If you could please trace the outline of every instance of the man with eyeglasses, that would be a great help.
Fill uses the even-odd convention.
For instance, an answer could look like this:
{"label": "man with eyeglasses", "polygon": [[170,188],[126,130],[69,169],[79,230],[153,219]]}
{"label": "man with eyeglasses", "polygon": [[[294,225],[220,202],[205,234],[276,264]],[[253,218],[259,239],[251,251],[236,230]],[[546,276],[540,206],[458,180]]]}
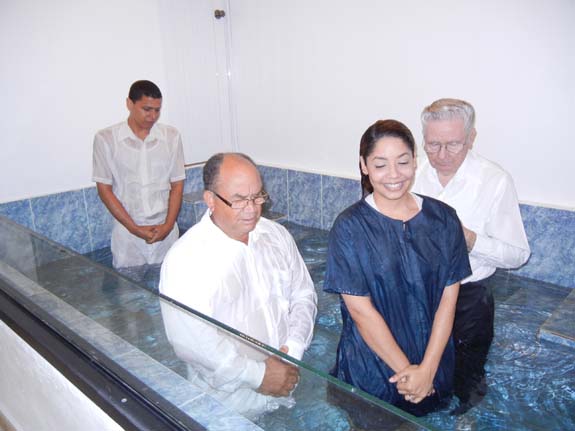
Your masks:
{"label": "man with eyeglasses", "polygon": [[493,295],[486,281],[498,268],[512,269],[523,265],[529,257],[530,249],[523,226],[516,192],[511,176],[496,164],[482,157],[472,150],[476,136],[474,108],[466,101],[454,99],[439,99],[424,109],[421,116],[423,129],[424,149],[428,158],[417,171],[413,191],[436,198],[455,208],[462,224],[473,274],[462,281],[457,302],[453,333],[456,355],[454,390],[461,403],[452,413],[461,414],[482,400],[487,390],[484,367],[493,337],[494,303]]}
{"label": "man with eyeglasses", "polygon": [[[311,341],[317,308],[317,296],[309,273],[293,239],[286,229],[278,223],[261,217],[263,205],[268,199],[257,167],[248,156],[238,153],[220,153],[211,157],[203,167],[204,197],[208,209],[200,221],[185,233],[168,252],[161,269],[160,292],[251,337],[299,360]],[[294,403],[290,396],[300,376],[297,368],[273,356],[251,354],[246,346],[226,340],[215,332],[207,335],[203,329],[193,330],[181,318],[165,313],[164,318],[168,337],[174,346],[188,346],[175,351],[189,362],[188,378],[232,408],[249,416],[284,405],[289,406]]]}

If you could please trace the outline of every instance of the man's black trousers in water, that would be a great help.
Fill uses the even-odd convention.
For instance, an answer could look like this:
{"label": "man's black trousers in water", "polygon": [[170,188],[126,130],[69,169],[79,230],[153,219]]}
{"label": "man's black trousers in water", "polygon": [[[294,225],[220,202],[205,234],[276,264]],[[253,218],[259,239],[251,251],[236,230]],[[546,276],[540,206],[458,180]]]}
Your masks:
{"label": "man's black trousers in water", "polygon": [[487,386],[485,380],[485,365],[494,333],[494,301],[492,291],[486,284],[487,279],[482,281],[465,283],[460,286],[456,309],[453,331],[453,336],[455,347],[455,363],[454,392],[463,404],[471,404],[470,407],[480,401],[485,394]]}

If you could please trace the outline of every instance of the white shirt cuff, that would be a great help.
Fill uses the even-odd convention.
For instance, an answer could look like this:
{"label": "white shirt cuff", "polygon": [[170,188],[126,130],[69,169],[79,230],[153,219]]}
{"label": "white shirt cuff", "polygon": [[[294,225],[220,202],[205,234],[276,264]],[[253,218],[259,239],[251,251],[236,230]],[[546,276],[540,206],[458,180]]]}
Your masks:
{"label": "white shirt cuff", "polygon": [[305,346],[300,343],[293,340],[288,340],[285,344],[288,348],[288,355],[300,361],[303,356],[305,350]]}
{"label": "white shirt cuff", "polygon": [[246,383],[252,388],[256,390],[261,386],[265,374],[266,366],[264,362],[252,361],[248,361],[246,369],[244,373]]}
{"label": "white shirt cuff", "polygon": [[482,256],[488,255],[492,248],[490,245],[490,238],[486,236],[476,233],[476,239],[473,247],[470,253],[475,255]]}

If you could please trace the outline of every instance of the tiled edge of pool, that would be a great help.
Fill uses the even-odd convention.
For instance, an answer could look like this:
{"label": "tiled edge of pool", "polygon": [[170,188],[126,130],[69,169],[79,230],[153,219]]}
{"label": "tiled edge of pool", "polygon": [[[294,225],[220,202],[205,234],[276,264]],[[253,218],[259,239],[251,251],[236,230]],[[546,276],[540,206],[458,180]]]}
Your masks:
{"label": "tiled edge of pool", "polygon": [[225,430],[232,429],[242,431],[254,431],[262,429],[245,418],[227,408],[218,401],[201,391],[184,378],[180,376],[74,308],[20,273],[7,265],[0,263],[0,277],[8,280],[19,287],[19,291],[38,306],[45,310],[49,310],[50,315],[74,331],[78,335],[142,382],[152,388],[167,401],[189,415],[202,425],[211,430]]}
{"label": "tiled edge of pool", "polygon": [[[112,218],[98,197],[95,186],[83,189],[0,204],[0,214],[80,253],[84,253],[109,246]],[[272,199],[270,211],[287,215],[288,220],[306,226],[329,230],[340,212],[361,197],[360,181],[345,178],[266,166],[259,166],[265,186]],[[521,212],[532,251],[532,255],[528,263],[513,273],[523,276],[575,289],[575,211],[565,210],[522,204]],[[180,227],[187,229],[199,219],[205,210],[205,205],[201,200],[202,178],[202,166],[187,169],[184,191],[186,195],[178,219]]]}

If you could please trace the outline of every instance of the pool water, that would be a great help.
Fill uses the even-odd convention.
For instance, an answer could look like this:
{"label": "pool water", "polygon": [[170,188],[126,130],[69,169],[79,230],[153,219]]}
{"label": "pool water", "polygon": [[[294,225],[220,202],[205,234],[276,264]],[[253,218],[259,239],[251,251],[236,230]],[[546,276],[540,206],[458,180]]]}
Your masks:
{"label": "pool water", "polygon": [[[572,289],[565,288],[513,275],[509,272],[499,271],[488,282],[493,290],[496,304],[495,315],[495,335],[486,368],[487,372],[488,393],[479,404],[461,416],[450,416],[449,412],[458,405],[454,398],[448,409],[428,415],[425,419],[432,428],[462,430],[575,430],[575,349],[538,340],[537,334],[540,327]],[[328,232],[284,222],[296,241],[314,282],[318,295],[318,313],[314,338],[303,360],[320,371],[327,372],[333,366],[341,325],[338,296],[323,292]],[[159,275],[159,265],[123,269],[125,276],[156,291]],[[111,255],[108,248],[87,254],[90,258],[111,267]],[[266,428],[287,429],[273,415],[261,418],[261,426]],[[332,429],[345,429],[335,416]]]}

